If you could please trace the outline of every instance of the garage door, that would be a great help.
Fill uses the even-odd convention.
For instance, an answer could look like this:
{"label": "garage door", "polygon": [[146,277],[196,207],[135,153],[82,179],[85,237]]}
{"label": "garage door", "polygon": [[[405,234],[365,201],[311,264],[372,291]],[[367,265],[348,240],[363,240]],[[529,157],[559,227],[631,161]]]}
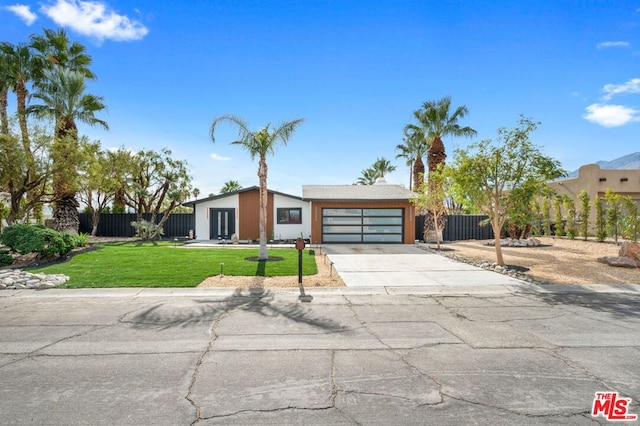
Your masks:
{"label": "garage door", "polygon": [[404,212],[402,208],[323,208],[322,215],[322,242],[327,243],[403,243]]}

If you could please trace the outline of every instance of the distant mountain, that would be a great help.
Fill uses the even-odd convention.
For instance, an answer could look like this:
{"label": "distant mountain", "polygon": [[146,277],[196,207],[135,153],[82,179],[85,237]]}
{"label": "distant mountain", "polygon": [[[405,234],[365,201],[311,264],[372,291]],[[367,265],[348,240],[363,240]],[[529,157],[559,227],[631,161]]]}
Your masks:
{"label": "distant mountain", "polygon": [[[629,154],[610,161],[597,161],[596,164],[602,169],[640,169],[640,151],[635,153]],[[578,170],[575,170],[567,175],[567,177],[578,177]]]}

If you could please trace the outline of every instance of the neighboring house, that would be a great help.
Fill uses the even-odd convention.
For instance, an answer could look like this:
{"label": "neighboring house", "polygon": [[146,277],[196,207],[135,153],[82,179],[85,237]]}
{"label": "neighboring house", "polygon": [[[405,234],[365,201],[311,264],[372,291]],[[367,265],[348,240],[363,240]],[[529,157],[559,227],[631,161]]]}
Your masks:
{"label": "neighboring house", "polygon": [[302,199],[311,203],[311,243],[415,243],[415,209],[409,201],[413,193],[402,186],[387,184],[383,179],[372,185],[304,185]]}
{"label": "neighboring house", "polygon": [[[195,225],[195,238],[202,240],[230,239],[233,234],[237,235],[240,240],[259,240],[259,189],[256,185],[236,191],[184,203],[185,206],[190,206],[194,207]],[[268,240],[277,239],[294,239],[302,236],[308,239],[310,235],[310,216],[309,203],[296,196],[269,190],[268,195],[268,205],[267,236]]]}
{"label": "neighboring house", "polygon": [[547,184],[560,195],[565,194],[572,197],[576,205],[576,209],[580,212],[580,202],[576,196],[584,189],[589,196],[591,208],[589,221],[592,229],[595,223],[596,215],[594,206],[594,202],[597,197],[603,197],[606,190],[610,189],[622,196],[629,196],[638,203],[640,203],[640,169],[601,169],[597,164],[591,164],[580,167],[577,177],[554,181]]}

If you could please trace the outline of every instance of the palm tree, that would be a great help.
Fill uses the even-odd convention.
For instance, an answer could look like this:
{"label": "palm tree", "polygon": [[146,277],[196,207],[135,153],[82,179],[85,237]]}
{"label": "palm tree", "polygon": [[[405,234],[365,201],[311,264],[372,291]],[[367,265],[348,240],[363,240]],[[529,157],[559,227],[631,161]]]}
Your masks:
{"label": "palm tree", "polygon": [[391,165],[389,160],[382,157],[377,159],[372,166],[372,170],[376,173],[376,179],[383,178],[388,174],[396,170],[396,166]]}
{"label": "palm tree", "polygon": [[4,51],[0,50],[0,134],[5,135],[9,135],[8,114],[8,93],[10,85],[9,62],[9,56]]}
{"label": "palm tree", "polygon": [[275,149],[279,143],[285,146],[298,125],[302,123],[305,119],[297,119],[292,121],[281,123],[279,126],[271,128],[270,123],[257,131],[251,131],[245,121],[237,116],[229,115],[225,115],[214,118],[210,128],[210,137],[215,144],[215,130],[218,125],[223,122],[230,122],[238,127],[238,140],[231,143],[242,146],[250,154],[252,161],[255,157],[259,158],[257,174],[259,178],[260,210],[259,214],[260,222],[259,226],[260,242],[260,249],[258,260],[268,260],[267,245],[267,236],[266,232],[267,224],[267,204],[268,200],[267,185],[267,177],[268,169],[266,159],[267,155],[275,153]]}
{"label": "palm tree", "polygon": [[92,61],[91,56],[86,53],[86,47],[79,43],[70,41],[64,29],[55,30],[49,29],[44,29],[44,36],[34,35],[29,36],[31,41],[30,46],[41,55],[44,68],[52,70],[56,65],[73,71],[77,71],[83,74],[85,78],[92,79],[96,78],[95,74],[89,69]]}
{"label": "palm tree", "polygon": [[45,71],[46,84],[41,85],[40,90],[31,96],[43,103],[31,105],[27,111],[40,117],[54,118],[56,124],[52,156],[54,161],[53,182],[53,200],[54,204],[53,217],[56,221],[56,230],[77,233],[79,222],[77,209],[78,203],[75,197],[77,190],[77,157],[79,153],[78,134],[76,123],[77,120],[90,125],[99,125],[108,130],[108,123],[95,117],[95,113],[106,109],[103,98],[85,93],[86,89],[85,77],[83,73],[56,66],[53,71]]}
{"label": "palm tree", "polygon": [[361,171],[361,175],[358,179],[356,183],[358,185],[373,185],[378,177],[376,171],[371,168],[368,168]]}
{"label": "palm tree", "polygon": [[398,144],[395,149],[401,151],[395,158],[405,158],[406,164],[410,169],[410,180],[409,189],[413,191],[414,185],[417,189],[424,178],[425,167],[422,159],[428,150],[428,141],[420,129],[413,125],[407,125],[404,130],[404,144]]}
{"label": "palm tree", "polygon": [[237,191],[241,189],[242,189],[242,187],[238,181],[234,180],[226,181],[220,191],[221,194],[224,194]]}
{"label": "palm tree", "polygon": [[464,105],[456,108],[455,111],[451,112],[451,98],[447,96],[437,101],[426,101],[422,106],[422,108],[414,112],[414,117],[418,123],[417,125],[410,125],[406,128],[423,135],[430,141],[427,153],[427,161],[429,173],[435,172],[445,162],[446,156],[445,148],[441,139],[446,136],[465,137],[473,137],[478,133],[470,127],[461,127],[457,122],[468,114],[468,109]]}
{"label": "palm tree", "polygon": [[26,103],[28,95],[27,82],[30,81],[38,68],[38,61],[32,54],[29,48],[26,44],[22,44],[14,45],[10,43],[4,42],[0,44],[0,50],[5,58],[5,68],[4,73],[7,80],[8,87],[12,89],[16,95],[18,120],[19,124],[24,152],[27,157],[27,164],[32,165],[33,161],[31,148],[28,131],[26,113]]}

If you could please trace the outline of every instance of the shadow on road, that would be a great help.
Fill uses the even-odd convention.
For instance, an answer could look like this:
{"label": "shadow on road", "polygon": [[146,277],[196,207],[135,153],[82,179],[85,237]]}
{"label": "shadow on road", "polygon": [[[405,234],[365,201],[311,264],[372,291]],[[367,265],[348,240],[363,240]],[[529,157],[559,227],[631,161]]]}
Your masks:
{"label": "shadow on road", "polygon": [[[557,292],[538,294],[539,298],[548,303],[554,305],[572,305],[610,314],[614,317],[622,319],[636,318],[640,318],[640,295],[629,293],[603,293],[592,291],[582,286],[574,286],[576,291],[567,293],[563,292]],[[620,284],[620,289],[623,290],[625,286]]]}
{"label": "shadow on road", "polygon": [[267,318],[273,318],[281,316],[298,323],[302,323],[328,331],[342,331],[347,328],[332,319],[315,316],[309,307],[296,303],[274,302],[275,295],[271,291],[260,288],[243,289],[238,287],[232,295],[220,300],[194,300],[187,306],[173,304],[169,302],[159,303],[136,314],[129,318],[124,319],[120,322],[131,324],[133,328],[144,329],[165,329],[175,327],[190,327],[214,321],[222,315],[238,310],[255,313]]}

